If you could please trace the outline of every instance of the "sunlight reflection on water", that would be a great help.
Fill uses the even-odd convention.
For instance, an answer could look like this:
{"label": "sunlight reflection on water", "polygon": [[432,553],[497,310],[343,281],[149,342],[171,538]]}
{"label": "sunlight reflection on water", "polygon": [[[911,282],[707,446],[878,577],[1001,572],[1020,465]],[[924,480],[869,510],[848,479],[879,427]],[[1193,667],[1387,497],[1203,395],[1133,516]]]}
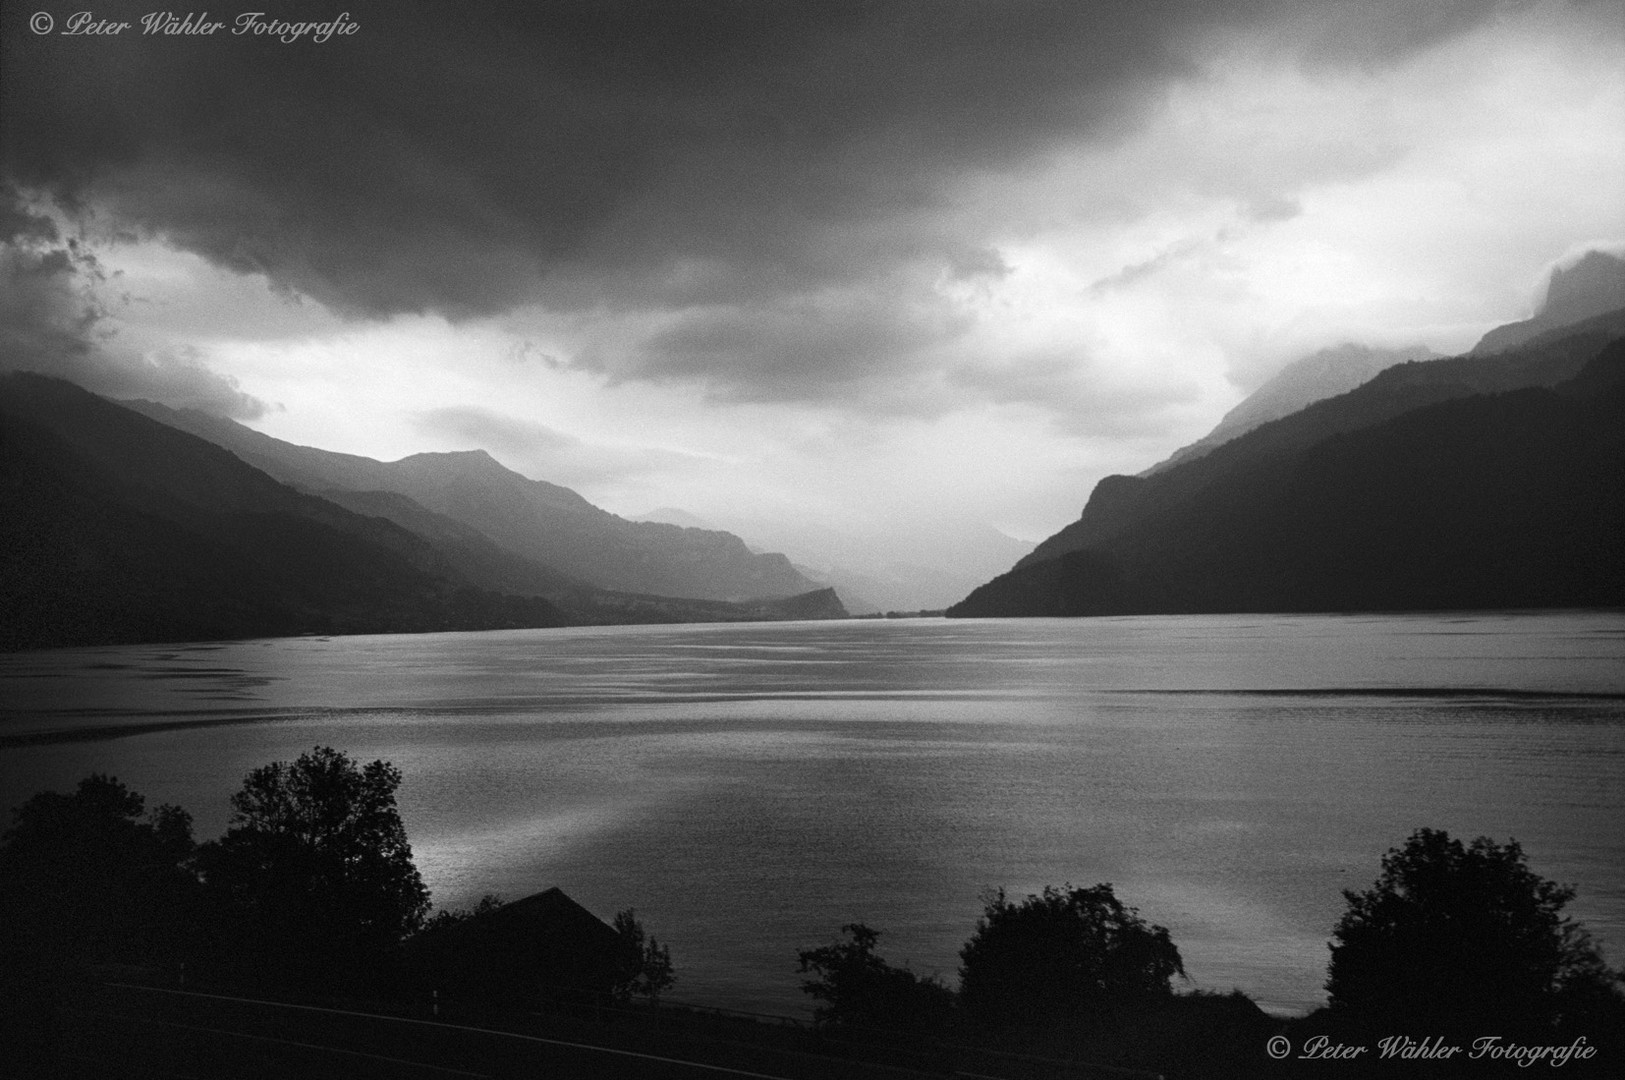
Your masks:
{"label": "sunlight reflection on water", "polygon": [[205,839],[224,829],[227,797],[249,769],[323,743],[396,763],[407,775],[400,801],[419,865],[441,905],[468,905],[489,891],[513,898],[556,884],[604,917],[628,905],[674,950],[681,997],[766,1011],[801,1012],[794,951],[832,939],[843,922],[864,921],[882,930],[882,953],[950,979],[987,889],[1109,882],[1150,920],[1169,926],[1197,986],[1240,987],[1272,1007],[1303,1009],[1320,1000],[1329,930],[1342,908],[1341,889],[1369,885],[1382,852],[1422,825],[1522,841],[1537,871],[1580,888],[1573,911],[1596,931],[1616,964],[1625,945],[1625,663],[1625,620],[1618,613],[1431,616],[1141,618],[1063,621],[903,621],[590,629],[84,649],[0,657],[0,793],[9,807],[39,788],[66,789],[91,770],[111,772],[155,802],[186,805]]}

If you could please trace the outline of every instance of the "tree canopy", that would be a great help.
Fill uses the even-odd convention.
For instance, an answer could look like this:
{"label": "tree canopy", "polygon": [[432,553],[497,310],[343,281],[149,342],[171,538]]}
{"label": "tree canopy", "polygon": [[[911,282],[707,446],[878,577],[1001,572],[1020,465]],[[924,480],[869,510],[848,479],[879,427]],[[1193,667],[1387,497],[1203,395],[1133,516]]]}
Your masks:
{"label": "tree canopy", "polygon": [[617,977],[611,993],[618,1001],[625,1002],[635,997],[641,997],[656,1005],[661,995],[675,984],[676,980],[669,949],[651,935],[647,935],[633,908],[627,908],[615,914],[613,927],[618,937],[620,948]]}
{"label": "tree canopy", "polygon": [[42,791],[14,810],[14,823],[0,848],[0,920],[18,943],[60,958],[146,962],[162,958],[178,946],[194,882],[184,867],[193,850],[191,818],[184,810],[166,804],[146,813],[144,798],[110,776],[95,773],[80,781],[73,795]]}
{"label": "tree canopy", "polygon": [[348,967],[375,966],[378,958],[422,925],[429,909],[429,894],[417,870],[395,800],[402,773],[382,760],[360,766],[343,752],[318,746],[292,762],[277,762],[252,771],[231,800],[232,812],[225,836],[200,848],[199,861],[207,891],[223,912],[225,922],[244,945],[244,959],[299,982]]}
{"label": "tree canopy", "polygon": [[1443,831],[1422,828],[1383,858],[1381,876],[1369,890],[1343,892],[1349,906],[1334,930],[1327,988],[1332,1011],[1362,1021],[1477,1030],[1488,1022],[1505,1031],[1548,1025],[1562,1018],[1566,1003],[1586,1002],[1587,1009],[1618,1000],[1619,975],[1605,966],[1583,929],[1562,914],[1575,892],[1531,872],[1516,840],[1503,845],[1481,836],[1465,846]]}
{"label": "tree canopy", "polygon": [[1150,925],[1116,897],[1110,884],[1098,884],[1091,888],[1049,887],[1016,903],[1001,889],[989,897],[974,934],[961,951],[961,1002],[968,1012],[987,1023],[1009,1024],[1085,1015],[1168,995],[1172,976],[1184,974],[1181,958],[1165,927]]}
{"label": "tree canopy", "polygon": [[798,971],[817,976],[802,983],[802,990],[821,1003],[815,1011],[815,1019],[823,1024],[918,1031],[938,1028],[945,1024],[953,1008],[954,993],[932,977],[920,977],[907,968],[892,967],[875,950],[880,932],[859,922],[841,927],[846,939],[823,947],[798,951]]}

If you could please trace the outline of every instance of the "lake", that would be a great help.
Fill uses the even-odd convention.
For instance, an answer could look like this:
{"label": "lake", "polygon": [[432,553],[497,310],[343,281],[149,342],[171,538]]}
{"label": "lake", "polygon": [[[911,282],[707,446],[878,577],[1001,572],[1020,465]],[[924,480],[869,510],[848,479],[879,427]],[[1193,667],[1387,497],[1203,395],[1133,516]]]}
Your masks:
{"label": "lake", "polygon": [[398,799],[419,866],[439,905],[468,906],[490,891],[512,899],[556,884],[605,919],[628,906],[672,952],[679,978],[674,999],[805,1016],[794,956],[858,920],[881,930],[880,953],[950,981],[990,888],[1022,895],[1050,884],[1107,882],[1148,920],[1169,927],[1194,987],[1243,990],[1272,1011],[1304,1011],[1321,1002],[1330,931],[1345,906],[1340,890],[1371,885],[1383,853],[1421,826],[1521,842],[1536,873],[1579,887],[1569,912],[1587,923],[1617,967],[1625,949],[1625,614],[1556,612],[1401,615],[1140,617],[1067,620],[904,620],[597,628],[91,648],[0,656],[0,803],[9,808],[44,787],[66,791],[91,770],[112,773],[149,800],[186,806],[204,840],[224,830],[228,798],[251,768],[324,744],[397,764],[406,776]]}

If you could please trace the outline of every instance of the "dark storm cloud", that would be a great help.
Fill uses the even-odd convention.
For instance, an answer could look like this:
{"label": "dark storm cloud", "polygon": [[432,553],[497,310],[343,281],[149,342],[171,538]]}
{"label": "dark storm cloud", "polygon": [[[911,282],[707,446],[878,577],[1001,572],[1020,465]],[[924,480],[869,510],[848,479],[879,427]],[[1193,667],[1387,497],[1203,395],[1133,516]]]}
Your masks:
{"label": "dark storm cloud", "polygon": [[248,420],[264,414],[265,404],[239,390],[233,381],[208,370],[195,352],[182,350],[141,355],[125,347],[107,327],[108,313],[102,298],[108,276],[91,250],[77,237],[63,237],[52,219],[30,211],[15,192],[0,189],[0,371],[26,370],[69,379],[93,391],[114,398],[145,397],[176,407],[191,407]]}
{"label": "dark storm cloud", "polygon": [[[920,278],[1001,270],[975,225],[939,225],[947,181],[973,170],[1007,171],[1060,144],[1129,132],[1157,86],[1186,72],[1190,43],[1212,32],[1285,35],[1322,63],[1374,62],[1462,30],[1503,4],[1257,0],[1055,0],[1045,3],[929,2],[569,2],[550,0],[505,11],[463,4],[348,4],[359,31],[321,44],[252,37],[156,38],[137,34],[146,3],[98,4],[96,16],[137,21],[137,30],[106,38],[38,36],[24,22],[37,5],[5,6],[1,166],[7,179],[68,206],[100,206],[119,223],[359,316],[433,310],[458,319],[535,303],[552,309],[694,310],[676,330],[605,365],[624,376],[693,375],[797,397],[825,371],[840,382],[866,354],[878,365],[919,338],[922,288],[896,319],[848,308],[794,354],[777,346],[821,297],[910,269]],[[276,18],[332,18],[340,4],[277,4]]]}
{"label": "dark storm cloud", "polygon": [[916,280],[906,278],[767,299],[745,304],[689,309],[671,327],[654,334],[626,354],[611,356],[591,349],[581,361],[614,377],[707,378],[721,395],[736,400],[769,400],[787,395],[803,401],[836,398],[872,377],[878,362],[895,375],[907,371],[925,348],[958,336],[970,322],[942,304],[930,302]]}

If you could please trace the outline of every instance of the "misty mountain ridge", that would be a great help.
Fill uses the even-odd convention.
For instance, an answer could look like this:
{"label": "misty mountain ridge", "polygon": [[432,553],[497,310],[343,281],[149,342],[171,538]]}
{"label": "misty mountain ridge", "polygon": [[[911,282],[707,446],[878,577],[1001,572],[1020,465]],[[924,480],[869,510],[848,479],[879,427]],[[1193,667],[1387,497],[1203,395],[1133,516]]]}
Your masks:
{"label": "misty mountain ridge", "polygon": [[[725,522],[725,527],[744,538],[751,551],[775,550],[784,552],[802,575],[834,585],[849,610],[856,613],[942,609],[1034,548],[1032,543],[1018,540],[968,516],[939,515],[910,521],[906,530],[857,525],[841,527],[822,520],[773,520],[759,513]],[[661,507],[630,519],[704,528],[717,528],[711,520],[676,507]]]}
{"label": "misty mountain ridge", "polygon": [[1572,378],[1611,341],[1625,333],[1625,308],[1546,335],[1520,350],[1487,356],[1462,356],[1404,363],[1388,368],[1352,391],[1318,402],[1294,414],[1266,423],[1198,458],[1148,476],[1108,476],[1098,484],[1080,518],[1040,544],[1016,566],[1028,565],[1088,546],[1116,534],[1148,497],[1171,502],[1194,494],[1229,473],[1266,459],[1299,452],[1329,438],[1386,422],[1416,408],[1453,399],[1533,387],[1551,387]]}
{"label": "misty mountain ridge", "polygon": [[635,522],[668,524],[686,528],[715,529],[715,525],[697,515],[675,507],[660,507],[643,514],[631,516],[627,519]]}
{"label": "misty mountain ridge", "polygon": [[[729,621],[847,617],[839,597],[828,587],[743,602],[665,597],[602,589],[515,554],[468,525],[395,492],[329,490],[318,496],[277,481],[221,446],[54,378],[21,373],[0,378],[0,477],[0,545],[5,571],[0,589],[0,648],[326,633],[379,633],[559,626],[583,623]],[[504,468],[483,453],[456,455],[450,464],[429,454],[409,461],[405,471],[427,485],[472,473],[498,490],[511,483]],[[334,471],[360,479],[374,474],[368,459],[340,459]],[[581,512],[567,489],[543,492],[573,513]]]}
{"label": "misty mountain ridge", "polygon": [[502,493],[523,483],[527,501],[561,512],[600,518],[614,517],[571,489],[544,481],[528,478],[504,466],[482,448],[464,451],[424,452],[407,456],[392,462],[378,462],[372,476],[383,490],[390,490],[390,482],[416,487],[420,491],[434,493],[431,501],[455,502],[469,496],[471,488],[487,494]]}
{"label": "misty mountain ridge", "polygon": [[1081,516],[1002,576],[977,589],[949,614],[991,616],[1613,605],[1625,602],[1625,512],[1620,505],[1625,486],[1624,308],[1542,336],[1515,350],[1397,365],[1355,389],[1254,429],[1200,457],[1143,477],[1107,476],[1096,488]]}
{"label": "misty mountain ridge", "polygon": [[[393,492],[323,489],[317,495],[357,513],[387,519],[429,541],[461,579],[482,587],[522,596],[540,596],[550,600],[570,617],[571,622],[587,624],[652,622],[731,621],[809,617],[841,617],[846,613],[833,614],[842,602],[808,601],[831,590],[814,590],[788,597],[736,602],[704,600],[622,592],[594,586],[504,548],[479,531],[454,518],[428,510],[409,497]],[[785,613],[817,607],[825,614],[804,616]]]}
{"label": "misty mountain ridge", "polygon": [[939,610],[963,597],[969,590],[1032,550],[1033,544],[1008,536],[970,514],[948,511],[914,517],[902,524],[862,520],[843,525],[814,515],[795,520],[739,515],[724,522],[752,543],[784,552],[810,575],[834,584],[853,612]]}
{"label": "misty mountain ridge", "polygon": [[481,587],[515,595],[544,597],[565,613],[571,624],[716,622],[844,618],[850,613],[833,588],[822,588],[788,596],[739,601],[722,601],[631,593],[594,586],[504,548],[475,529],[454,518],[429,511],[410,498],[394,492],[327,489],[318,493],[322,498],[362,514],[387,519],[429,541],[459,578]]}
{"label": "misty mountain ridge", "polygon": [[1625,306],[1625,257],[1592,249],[1569,267],[1557,267],[1550,275],[1545,297],[1536,314],[1529,319],[1501,326],[1489,331],[1470,351],[1469,355],[1487,355],[1531,342],[1543,334],[1605,314]]}
{"label": "misty mountain ridge", "polygon": [[569,488],[528,478],[502,465],[483,450],[416,454],[391,463],[287,443],[228,420],[193,410],[174,410],[149,402],[130,402],[131,408],[220,444],[271,475],[308,491],[384,491],[407,497],[425,510],[464,524],[509,553],[538,563],[574,582],[619,592],[679,599],[746,601],[797,596],[826,587],[802,575],[781,554],[756,554],[732,533],[653,522],[632,522],[597,507]]}
{"label": "misty mountain ridge", "polygon": [[[1199,456],[1271,420],[1282,418],[1321,400],[1352,390],[1394,364],[1437,358],[1441,355],[1425,345],[1385,348],[1351,342],[1325,348],[1288,364],[1222,417],[1212,431],[1137,475],[1149,476]],[[1625,307],[1625,258],[1593,249],[1568,266],[1552,270],[1540,309],[1533,318],[1490,330],[1467,355],[1484,355],[1530,342],[1541,335]]]}
{"label": "misty mountain ridge", "polygon": [[275,481],[221,448],[135,413],[61,380],[27,374],[0,376],[0,559],[0,648],[326,633],[403,632],[564,625],[567,616],[545,599],[505,596],[458,582],[432,544],[391,522],[358,514]]}
{"label": "misty mountain ridge", "polygon": [[1346,342],[1317,351],[1289,364],[1229,411],[1208,435],[1175,451],[1171,456],[1138,475],[1148,476],[1201,455],[1269,421],[1285,417],[1316,402],[1352,390],[1384,370],[1399,363],[1437,358],[1440,354],[1421,344],[1402,348],[1381,348]]}

